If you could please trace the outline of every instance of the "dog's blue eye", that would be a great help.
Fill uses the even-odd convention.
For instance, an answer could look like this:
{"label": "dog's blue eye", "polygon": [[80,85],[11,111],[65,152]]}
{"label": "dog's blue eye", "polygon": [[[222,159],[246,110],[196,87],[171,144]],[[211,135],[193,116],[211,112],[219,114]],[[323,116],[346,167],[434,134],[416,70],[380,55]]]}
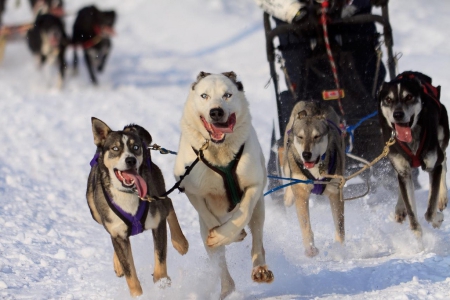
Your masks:
{"label": "dog's blue eye", "polygon": [[223,97],[223,98],[227,99],[231,98],[232,94],[228,93],[225,93]]}
{"label": "dog's blue eye", "polygon": [[201,97],[204,99],[207,99],[208,97],[208,95],[204,93],[202,95],[201,93]]}
{"label": "dog's blue eye", "polygon": [[114,151],[118,151],[120,149],[117,147],[113,147],[112,150]]}
{"label": "dog's blue eye", "polygon": [[133,148],[135,150],[139,150],[140,147],[138,145],[134,145]]}

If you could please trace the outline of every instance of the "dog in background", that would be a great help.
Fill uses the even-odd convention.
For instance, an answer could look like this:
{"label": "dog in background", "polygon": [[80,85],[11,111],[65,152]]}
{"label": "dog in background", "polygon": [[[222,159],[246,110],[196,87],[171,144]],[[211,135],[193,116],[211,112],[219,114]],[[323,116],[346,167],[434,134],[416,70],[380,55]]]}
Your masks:
{"label": "dog in background", "polygon": [[36,58],[39,68],[46,64],[49,65],[57,64],[59,72],[58,87],[62,87],[65,74],[65,70],[67,65],[65,59],[65,51],[70,42],[70,40],[66,34],[63,23],[60,18],[50,14],[39,14],[36,18],[34,25],[27,33],[27,40],[29,48]]}
{"label": "dog in background", "polygon": [[[73,30],[72,43],[76,46],[80,46],[83,48],[84,56],[91,80],[93,84],[98,84],[96,72],[102,72],[104,68],[108,56],[111,50],[112,44],[110,37],[114,34],[113,27],[116,17],[115,11],[100,11],[94,6],[89,6],[83,8],[79,11],[73,26]],[[74,60],[73,64],[75,72],[77,72],[78,60],[77,50],[75,47],[74,52]]]}
{"label": "dog in background", "polygon": [[[294,107],[285,131],[281,160],[282,169],[285,176],[301,180],[330,181],[322,177],[322,173],[343,175],[345,168],[345,143],[338,125],[340,119],[332,107],[321,105],[320,103],[300,101]],[[309,202],[310,194],[323,194],[329,197],[335,228],[335,240],[341,243],[345,241],[344,210],[344,203],[340,198],[337,179],[332,179],[330,185],[298,183],[287,187],[284,196],[286,206],[290,206],[295,202],[306,255],[310,257],[317,255],[319,251],[314,244],[314,236],[310,225]]]}
{"label": "dog in background", "polygon": [[[235,284],[228,270],[225,255],[225,245],[243,240],[246,235],[244,228],[248,224],[252,234],[252,248],[251,253],[253,264],[251,276],[254,282],[269,283],[274,280],[273,274],[266,265],[263,243],[263,229],[265,214],[263,191],[266,184],[266,170],[262,151],[254,129],[251,123],[251,118],[242,83],[236,80],[235,72],[216,74],[201,72],[191,86],[182,117],[180,144],[174,171],[177,180],[181,177],[198,156],[200,160],[181,183],[181,187],[198,213],[199,217],[201,236],[208,254],[221,269],[221,300],[235,290]],[[203,150],[204,144],[209,146]]]}
{"label": "dog in background", "polygon": [[29,0],[34,15],[37,16],[40,14],[50,14],[61,18],[62,17],[64,16],[64,7],[63,0]]}
{"label": "dog in background", "polygon": [[[153,276],[153,281],[170,280],[167,273],[166,259],[167,253],[167,234],[166,219],[169,225],[174,248],[183,256],[188,250],[188,243],[181,230],[170,198],[160,199],[155,199],[165,192],[165,183],[160,169],[152,162],[146,145],[150,145],[152,140],[150,134],[143,128],[137,125],[126,126],[122,131],[112,131],[105,123],[98,119],[92,117],[92,129],[97,152],[91,163],[91,169],[88,180],[86,196],[93,219],[103,226],[111,236],[114,251],[113,262],[116,275],[120,277],[125,275],[131,296],[138,296],[142,294],[142,289],[138,280],[134,264],[129,237],[151,229],[153,234],[155,266]],[[141,199],[149,198],[154,200],[149,202]]]}
{"label": "dog in background", "polygon": [[430,190],[425,218],[435,228],[439,228],[444,220],[442,210],[446,207],[448,202],[446,181],[446,151],[449,141],[449,123],[446,109],[440,101],[440,86],[433,87],[431,78],[421,73],[408,71],[399,75],[393,80],[382,85],[378,94],[380,123],[382,128],[383,138],[386,143],[394,135],[397,142],[390,149],[388,157],[397,173],[400,191],[395,211],[396,222],[402,223],[407,216],[409,217],[410,227],[419,239],[422,235],[422,231],[417,219],[417,213],[414,194],[414,186],[411,178],[412,168],[420,167],[429,173],[430,183]]}

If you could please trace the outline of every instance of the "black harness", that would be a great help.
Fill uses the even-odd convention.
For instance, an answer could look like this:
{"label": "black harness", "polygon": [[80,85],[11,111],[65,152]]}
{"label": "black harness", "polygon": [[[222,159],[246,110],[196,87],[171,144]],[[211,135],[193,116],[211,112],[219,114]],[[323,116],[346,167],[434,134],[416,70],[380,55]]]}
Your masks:
{"label": "black harness", "polygon": [[238,179],[236,174],[236,170],[238,165],[239,160],[243,152],[245,144],[243,144],[240,148],[238,152],[228,165],[224,167],[220,166],[216,166],[207,161],[204,156],[201,152],[199,156],[199,151],[193,148],[193,150],[198,156],[203,163],[209,168],[220,175],[222,177],[228,200],[230,205],[228,211],[232,211],[241,200],[243,195],[243,192],[239,185]]}

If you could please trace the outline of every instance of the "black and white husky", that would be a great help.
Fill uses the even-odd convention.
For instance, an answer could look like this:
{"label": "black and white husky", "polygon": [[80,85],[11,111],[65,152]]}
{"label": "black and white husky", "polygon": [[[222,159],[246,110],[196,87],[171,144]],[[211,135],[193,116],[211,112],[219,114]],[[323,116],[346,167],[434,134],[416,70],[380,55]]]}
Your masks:
{"label": "black and white husky", "polygon": [[446,109],[440,101],[440,86],[436,87],[432,86],[431,78],[421,73],[408,71],[401,74],[391,81],[383,84],[378,95],[380,123],[382,128],[384,142],[388,141],[391,136],[395,136],[396,142],[390,149],[389,158],[398,175],[400,191],[395,211],[396,221],[402,223],[408,214],[410,222],[410,227],[419,239],[422,234],[421,227],[417,220],[417,215],[413,184],[411,176],[412,168],[420,167],[429,173],[430,187],[427,210],[424,218],[436,228],[440,227],[443,220],[442,210],[446,207],[448,202],[446,180],[446,156],[445,152],[449,141],[449,128],[448,117]]}
{"label": "black and white husky", "polygon": [[27,33],[27,40],[29,48],[35,57],[39,67],[43,67],[45,65],[57,65],[59,73],[59,79],[58,77],[57,87],[62,87],[66,67],[65,54],[66,49],[70,41],[66,34],[62,20],[58,17],[50,14],[37,15],[34,25]]}
{"label": "black and white husky", "polygon": [[153,198],[162,195],[165,191],[164,179],[160,170],[151,160],[146,145],[151,144],[151,136],[145,129],[137,125],[126,126],[123,131],[113,131],[104,123],[98,119],[92,117],[92,129],[97,150],[95,157],[91,162],[91,171],[89,175],[86,196],[93,219],[102,225],[111,236],[114,252],[113,262],[116,274],[120,277],[125,275],[131,295],[137,296],[143,293],[135,270],[129,237],[151,229],[153,234],[155,262],[153,277],[154,282],[164,279],[169,280],[166,263],[167,247],[167,234],[166,219],[169,224],[173,246],[182,255],[188,251],[188,243],[181,230],[170,198],[148,202],[140,199],[147,197]]}

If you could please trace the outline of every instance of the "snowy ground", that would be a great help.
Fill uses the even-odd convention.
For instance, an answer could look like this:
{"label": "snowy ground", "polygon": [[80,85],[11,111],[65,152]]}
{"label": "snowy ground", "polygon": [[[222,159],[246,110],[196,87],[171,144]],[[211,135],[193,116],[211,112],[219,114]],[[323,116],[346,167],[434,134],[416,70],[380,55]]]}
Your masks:
{"label": "snowy ground", "polygon": [[[262,24],[262,13],[253,1],[188,0],[180,1],[110,0],[97,2],[102,9],[115,8],[119,15],[113,53],[98,87],[91,86],[83,64],[78,77],[68,76],[64,90],[54,89],[50,70],[38,73],[24,41],[8,43],[0,71],[0,149],[0,299],[129,299],[125,280],[114,275],[112,264],[112,246],[105,230],[92,220],[85,199],[85,186],[91,158],[95,151],[90,124],[91,115],[99,118],[116,130],[131,122],[147,127],[156,143],[176,151],[179,135],[178,123],[189,86],[199,71],[220,72],[234,70],[243,82],[256,129],[265,154],[269,154],[271,125],[275,112],[273,87],[263,88],[269,78]],[[251,281],[250,238],[228,247],[228,262],[238,289],[230,299],[450,299],[450,217],[447,210],[442,228],[435,231],[424,219],[428,187],[428,178],[422,173],[420,177],[423,189],[416,192],[420,222],[423,226],[425,250],[420,251],[407,224],[399,225],[393,221],[394,199],[381,191],[364,199],[346,203],[346,226],[347,240],[344,247],[334,243],[331,213],[327,202],[319,199],[311,204],[312,224],[320,254],[312,259],[305,257],[297,219],[293,208],[282,214],[267,196],[266,204],[265,245],[268,263],[276,276],[272,285],[257,285]],[[432,76],[435,84],[443,85],[442,100],[450,105],[450,77],[446,74],[450,68],[450,42],[446,28],[450,27],[450,3],[443,1],[391,1],[390,12],[395,41],[395,51],[404,53],[399,63],[399,70],[419,70]],[[153,247],[150,232],[132,238],[135,261],[144,292],[143,299],[217,299],[219,294],[218,276],[210,266],[199,235],[198,217],[184,194],[174,194],[172,198],[182,227],[190,243],[189,253],[182,257],[169,245],[168,265],[172,283],[171,288],[159,289],[152,281]],[[22,1],[22,8],[14,8],[15,1],[9,1],[4,20],[6,24],[30,20],[28,1]],[[162,168],[168,187],[174,183],[172,172],[174,156],[154,154],[154,160]],[[67,11],[73,12],[91,1],[67,1]],[[71,28],[74,16],[66,18],[67,29]]]}

